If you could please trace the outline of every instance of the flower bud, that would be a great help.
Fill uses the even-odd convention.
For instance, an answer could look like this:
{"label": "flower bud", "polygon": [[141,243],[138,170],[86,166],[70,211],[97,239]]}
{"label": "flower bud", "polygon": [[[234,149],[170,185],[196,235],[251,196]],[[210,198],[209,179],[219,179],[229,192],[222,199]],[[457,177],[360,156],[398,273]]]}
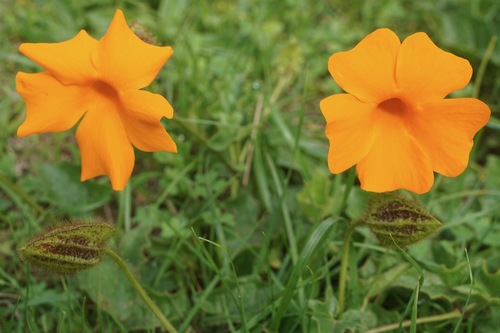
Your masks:
{"label": "flower bud", "polygon": [[23,261],[41,269],[49,272],[67,275],[74,274],[82,270],[95,266],[102,260],[103,250],[106,246],[106,242],[115,232],[115,227],[103,222],[91,223],[77,222],[59,226],[34,237],[18,250]]}
{"label": "flower bud", "polygon": [[370,229],[384,246],[390,247],[395,243],[402,247],[411,245],[426,238],[434,233],[442,224],[417,202],[389,193],[375,195],[369,200],[368,207],[363,220]]}

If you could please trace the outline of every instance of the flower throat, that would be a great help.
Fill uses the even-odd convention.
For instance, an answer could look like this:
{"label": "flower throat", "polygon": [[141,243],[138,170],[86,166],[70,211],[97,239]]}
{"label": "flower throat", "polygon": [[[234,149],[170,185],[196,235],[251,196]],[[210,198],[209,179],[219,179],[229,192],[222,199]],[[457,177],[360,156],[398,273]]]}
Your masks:
{"label": "flower throat", "polygon": [[382,102],[378,105],[378,109],[380,109],[395,116],[403,116],[407,112],[409,108],[408,107],[401,99],[397,98],[392,98]]}

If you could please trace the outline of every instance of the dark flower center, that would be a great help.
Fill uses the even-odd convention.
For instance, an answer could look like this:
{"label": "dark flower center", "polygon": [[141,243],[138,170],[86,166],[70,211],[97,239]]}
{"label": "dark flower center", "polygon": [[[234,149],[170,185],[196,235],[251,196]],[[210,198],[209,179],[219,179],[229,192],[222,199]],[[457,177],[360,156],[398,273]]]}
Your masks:
{"label": "dark flower center", "polygon": [[110,85],[102,81],[97,81],[93,82],[92,87],[98,94],[102,96],[106,99],[115,101],[118,99],[118,95],[116,90]]}
{"label": "dark flower center", "polygon": [[387,100],[386,100],[379,104],[378,108],[393,115],[398,116],[403,116],[408,110],[408,106],[401,99],[397,98],[392,98]]}

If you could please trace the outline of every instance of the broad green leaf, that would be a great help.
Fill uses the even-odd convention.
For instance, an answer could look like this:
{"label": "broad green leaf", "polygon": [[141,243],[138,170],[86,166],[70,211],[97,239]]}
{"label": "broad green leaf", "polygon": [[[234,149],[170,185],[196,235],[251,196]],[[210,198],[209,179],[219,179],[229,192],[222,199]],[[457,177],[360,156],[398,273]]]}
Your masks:
{"label": "broad green leaf", "polygon": [[82,214],[102,206],[110,201],[111,193],[111,186],[99,184],[94,180],[83,182],[80,181],[80,167],[65,162],[56,164],[43,164],[38,168],[40,176],[37,180],[39,183],[39,189],[43,196],[44,201],[48,201],[66,213],[78,214]]}

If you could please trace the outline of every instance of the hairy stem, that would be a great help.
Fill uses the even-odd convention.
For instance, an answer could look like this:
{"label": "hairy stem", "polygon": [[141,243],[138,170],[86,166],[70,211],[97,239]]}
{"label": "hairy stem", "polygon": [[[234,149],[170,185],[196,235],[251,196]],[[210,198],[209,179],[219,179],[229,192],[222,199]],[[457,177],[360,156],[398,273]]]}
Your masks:
{"label": "hairy stem", "polygon": [[[460,311],[455,310],[450,312],[438,315],[418,318],[416,321],[416,324],[428,323],[447,320],[449,319],[458,318],[462,315]],[[382,326],[366,331],[366,333],[379,333],[386,332],[398,329],[400,326],[404,328],[410,326],[412,322],[411,320],[407,320],[400,323],[394,323]]]}
{"label": "hairy stem", "polygon": [[163,327],[170,333],[177,333],[177,331],[168,320],[167,320],[158,307],[147,294],[145,291],[133,275],[128,267],[121,257],[119,256],[113,251],[106,247],[103,251],[116,262],[125,273],[128,279],[131,283],[136,291],[141,297],[147,305],[153,312],[160,321]]}

